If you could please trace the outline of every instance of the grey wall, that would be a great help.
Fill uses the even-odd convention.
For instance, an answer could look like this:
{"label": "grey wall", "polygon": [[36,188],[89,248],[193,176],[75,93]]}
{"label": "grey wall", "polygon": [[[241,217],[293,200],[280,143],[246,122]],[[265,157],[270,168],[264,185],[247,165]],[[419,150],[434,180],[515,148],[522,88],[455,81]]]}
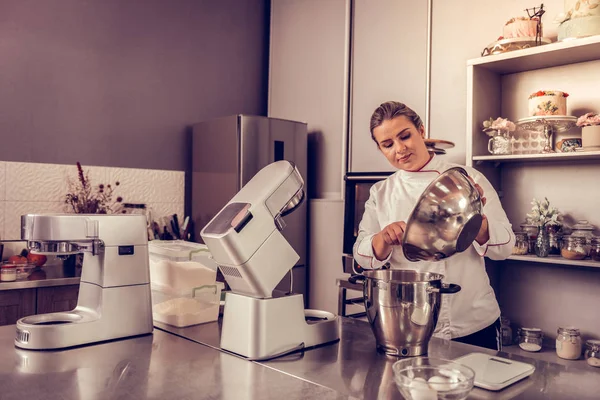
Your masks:
{"label": "grey wall", "polygon": [[266,115],[267,102],[269,1],[263,0],[0,0],[0,160],[69,164],[77,161],[92,165],[185,170],[186,126],[204,119],[238,113]]}

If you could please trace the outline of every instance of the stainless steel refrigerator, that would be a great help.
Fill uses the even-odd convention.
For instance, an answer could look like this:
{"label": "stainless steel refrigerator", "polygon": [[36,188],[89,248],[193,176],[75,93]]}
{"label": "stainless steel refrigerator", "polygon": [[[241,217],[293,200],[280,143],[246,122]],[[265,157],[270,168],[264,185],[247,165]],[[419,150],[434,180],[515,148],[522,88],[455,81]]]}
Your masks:
{"label": "stainless steel refrigerator", "polygon": [[[198,123],[192,126],[191,193],[191,215],[195,228],[195,232],[199,232],[210,220],[258,171],[270,163],[280,160],[288,160],[295,164],[305,181],[305,193],[307,189],[307,123],[259,116],[243,115],[234,115]],[[285,237],[301,258],[293,269],[293,293],[302,293],[307,302],[307,201],[305,200],[296,210],[284,218],[286,225],[282,232]],[[289,273],[278,286],[278,290],[289,291],[290,285]],[[200,235],[196,238],[201,241]]]}

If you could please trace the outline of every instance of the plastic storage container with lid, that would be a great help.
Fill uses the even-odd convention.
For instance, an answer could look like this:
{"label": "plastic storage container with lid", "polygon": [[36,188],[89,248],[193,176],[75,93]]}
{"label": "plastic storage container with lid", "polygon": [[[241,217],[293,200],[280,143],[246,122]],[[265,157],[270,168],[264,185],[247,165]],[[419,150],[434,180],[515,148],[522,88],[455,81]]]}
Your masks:
{"label": "plastic storage container with lid", "polygon": [[541,350],[542,346],[543,338],[543,332],[538,328],[527,328],[523,327],[518,329],[518,339],[519,347],[524,350],[532,352],[536,352]]}
{"label": "plastic storage container with lid", "polygon": [[224,285],[216,280],[217,265],[211,258],[206,245],[178,240],[172,241],[155,241],[149,242],[150,278],[152,293],[153,315],[154,320],[179,327],[183,327],[218,320],[221,291]]}
{"label": "plastic storage container with lid", "polygon": [[582,352],[582,342],[579,329],[572,327],[559,327],[557,332],[556,345],[556,352],[559,357],[565,359],[579,359]]}
{"label": "plastic storage container with lid", "polygon": [[222,282],[215,282],[215,283],[182,290],[176,291],[168,287],[157,285],[152,285],[153,320],[177,327],[185,327],[198,324],[216,321],[219,315],[219,311],[221,292],[224,286]]}
{"label": "plastic storage container with lid", "polygon": [[585,345],[586,350],[585,351],[584,356],[588,365],[595,367],[600,367],[600,340],[588,340]]}

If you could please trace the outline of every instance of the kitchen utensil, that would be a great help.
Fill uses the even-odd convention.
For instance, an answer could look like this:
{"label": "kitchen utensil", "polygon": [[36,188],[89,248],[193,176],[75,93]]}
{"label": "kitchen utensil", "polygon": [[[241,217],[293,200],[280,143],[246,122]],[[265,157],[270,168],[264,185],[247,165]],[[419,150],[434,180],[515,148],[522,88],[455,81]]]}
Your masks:
{"label": "kitchen utensil", "polygon": [[349,278],[350,283],[363,282],[364,302],[369,323],[376,339],[377,349],[391,355],[402,356],[415,356],[425,354],[427,350],[428,344],[437,323],[441,301],[441,294],[450,294],[460,291],[460,286],[453,284],[446,285],[442,283],[443,275],[432,273],[421,273],[410,270],[369,270],[360,275],[356,275]]}
{"label": "kitchen utensil", "polygon": [[470,246],[477,235],[482,223],[482,206],[480,194],[468,178],[467,172],[463,168],[455,167],[444,172],[427,187],[418,200],[408,219],[403,238],[402,248],[405,256],[409,261],[437,261],[451,256],[456,253],[465,251]]}
{"label": "kitchen utensil", "polygon": [[465,356],[455,359],[455,363],[458,363],[471,369],[475,372],[474,385],[489,390],[500,390],[532,374],[535,370],[534,366],[526,363],[482,353],[472,353]]}
{"label": "kitchen utensil", "polygon": [[475,376],[475,371],[469,367],[449,360],[426,357],[418,357],[398,361],[394,363],[393,367],[394,379],[399,390],[404,398],[409,400],[432,399],[450,399],[461,400],[466,398],[473,388]]}

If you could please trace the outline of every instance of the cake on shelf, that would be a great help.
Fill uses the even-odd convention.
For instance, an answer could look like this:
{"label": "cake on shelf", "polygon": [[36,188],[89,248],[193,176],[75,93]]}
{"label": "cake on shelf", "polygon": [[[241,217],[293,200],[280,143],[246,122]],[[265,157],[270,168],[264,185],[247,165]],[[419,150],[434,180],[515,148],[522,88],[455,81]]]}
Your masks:
{"label": "cake on shelf", "polygon": [[558,15],[556,21],[560,24],[558,28],[558,41],[569,39],[591,36],[596,35],[600,35],[600,0],[564,0],[564,12]]}
{"label": "cake on shelf", "polygon": [[566,105],[566,99],[569,95],[567,93],[560,91],[541,90],[534,93],[529,96],[528,111],[529,109],[528,115],[531,116],[553,116],[551,115],[565,116],[567,108]]}
{"label": "cake on shelf", "polygon": [[543,38],[542,17],[545,12],[542,3],[540,7],[526,8],[527,16],[520,16],[509,19],[503,27],[501,36],[494,42],[489,45],[482,51],[481,55],[484,56],[502,53],[515,50],[519,50],[541,45],[551,43],[551,39]]}
{"label": "cake on shelf", "polygon": [[510,38],[529,37],[543,37],[542,29],[542,25],[538,17],[529,18],[527,17],[515,17],[506,22],[505,26],[503,28],[503,38],[506,39]]}

